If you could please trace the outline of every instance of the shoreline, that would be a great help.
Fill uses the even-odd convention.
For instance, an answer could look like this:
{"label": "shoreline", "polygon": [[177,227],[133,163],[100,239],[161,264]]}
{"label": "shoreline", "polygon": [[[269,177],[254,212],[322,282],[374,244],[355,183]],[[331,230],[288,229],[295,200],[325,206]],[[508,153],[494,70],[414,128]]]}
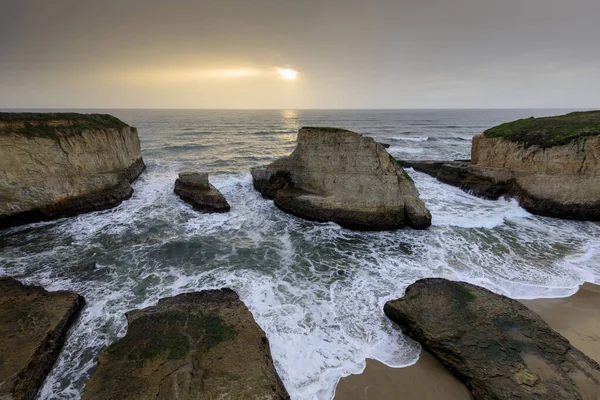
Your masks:
{"label": "shoreline", "polygon": [[[401,398],[427,400],[436,400],[442,398],[449,400],[469,400],[473,398],[467,387],[450,373],[439,360],[423,349],[417,362],[409,367],[401,368],[393,368],[373,359],[367,359],[365,368],[362,373],[348,376],[341,379],[337,385],[334,400],[375,400],[387,398]],[[589,283],[583,283],[575,294],[564,298],[548,298],[529,300],[519,300],[546,321],[550,327],[568,339],[572,345],[580,350],[589,357],[600,363],[600,285]]]}

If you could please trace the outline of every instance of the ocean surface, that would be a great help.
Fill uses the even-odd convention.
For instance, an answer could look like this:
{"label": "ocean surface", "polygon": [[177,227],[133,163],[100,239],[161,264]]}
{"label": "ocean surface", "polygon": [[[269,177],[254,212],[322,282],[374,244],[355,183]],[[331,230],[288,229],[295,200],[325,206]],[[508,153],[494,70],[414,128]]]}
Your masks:
{"label": "ocean surface", "polygon": [[[0,231],[0,273],[52,290],[67,289],[83,294],[88,304],[70,333],[65,347],[41,392],[41,399],[79,399],[100,350],[126,333],[125,311],[154,305],[160,298],[187,292],[227,286],[237,291],[269,338],[276,367],[293,399],[332,399],[339,378],[362,370],[368,357],[396,367],[409,366],[418,359],[419,346],[402,335],[382,313],[385,301],[402,296],[408,284],[426,276],[468,281],[514,298],[557,297],[571,295],[583,281],[600,283],[600,226],[591,223],[561,220],[531,215],[514,201],[479,199],[425,175],[408,169],[433,217],[433,226],[425,231],[354,232],[330,223],[308,222],[283,213],[253,190],[249,170],[292,152],[298,128],[304,125],[336,126],[360,132],[390,144],[389,152],[399,159],[469,159],[472,136],[494,125],[518,118],[559,114],[569,110],[533,110],[305,111],[93,110],[111,113],[138,128],[147,169],[134,185],[134,197],[113,209],[50,222],[34,224]],[[233,208],[226,214],[204,214],[194,211],[172,192],[178,172],[187,169],[210,171],[210,180],[225,195]]]}

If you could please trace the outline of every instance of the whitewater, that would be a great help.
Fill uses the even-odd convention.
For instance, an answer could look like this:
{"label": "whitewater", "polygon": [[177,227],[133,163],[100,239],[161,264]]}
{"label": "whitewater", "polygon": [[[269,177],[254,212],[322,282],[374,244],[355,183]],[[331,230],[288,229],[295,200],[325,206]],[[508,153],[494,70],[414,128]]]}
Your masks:
{"label": "whitewater", "polygon": [[[408,284],[425,277],[442,277],[470,282],[514,298],[562,297],[573,294],[581,282],[600,283],[600,226],[587,222],[568,221],[531,215],[512,200],[482,200],[416,171],[408,170],[433,217],[433,226],[425,231],[354,232],[330,223],[308,222],[283,213],[253,189],[249,169],[287,154],[294,148],[297,129],[303,125],[337,126],[366,134],[391,145],[388,151],[398,159],[468,159],[471,137],[487,128],[515,118],[559,114],[562,110],[280,111],[107,110],[139,129],[143,156],[148,168],[134,185],[134,196],[116,208],[56,221],[33,224],[0,232],[0,273],[50,290],[69,289],[83,295],[87,303],[41,393],[41,399],[79,399],[100,350],[126,333],[125,312],[153,305],[161,298],[187,292],[224,287],[236,290],[269,338],[275,365],[293,399],[332,399],[339,378],[362,371],[368,357],[394,367],[410,366],[419,358],[420,346],[408,339],[382,314],[385,301],[402,296]],[[183,169],[209,170],[211,183],[223,193],[231,205],[230,214],[198,214],[172,192],[177,173]]]}

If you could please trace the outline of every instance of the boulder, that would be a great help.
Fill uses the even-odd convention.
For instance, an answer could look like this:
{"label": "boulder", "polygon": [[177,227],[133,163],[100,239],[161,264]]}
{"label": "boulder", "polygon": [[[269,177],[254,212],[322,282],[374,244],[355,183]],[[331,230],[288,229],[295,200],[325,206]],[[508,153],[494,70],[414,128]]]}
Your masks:
{"label": "boulder", "polygon": [[476,399],[554,399],[558,400],[579,399],[600,399],[600,365],[575,348],[562,336],[553,330],[536,314],[519,302],[474,285],[442,279],[422,279],[408,287],[403,298],[387,302],[384,307],[385,314],[393,321],[399,324],[402,330],[435,356],[453,373],[467,385]]}
{"label": "boulder", "polygon": [[253,399],[290,399],[277,374],[270,355],[269,343],[262,329],[257,325],[249,311],[233,290],[221,289],[184,294],[159,300],[158,305],[127,313],[128,326],[127,335],[100,352],[97,369],[85,387],[82,399],[230,399],[234,400]]}
{"label": "boulder", "polygon": [[100,210],[116,206],[132,195],[133,191],[130,185],[145,168],[140,152],[140,143],[136,129],[109,115],[65,113],[0,113],[0,228],[76,215],[81,213]]}
{"label": "boulder", "polygon": [[265,198],[272,199],[281,210],[306,219],[326,222],[331,221],[348,228],[362,230],[382,230],[402,228],[408,226],[419,230],[431,226],[431,215],[419,197],[419,193],[410,177],[388,153],[383,145],[370,138],[351,131],[335,128],[304,127],[298,133],[298,145],[291,155],[275,161],[267,166],[252,169],[253,185]]}
{"label": "boulder", "polygon": [[599,221],[600,217],[600,111],[570,113],[564,116],[523,119],[494,127],[473,138],[470,163],[452,162],[403,162],[416,169],[437,177],[440,181],[460,187],[482,197],[497,198],[504,195],[517,198],[522,207],[535,214],[571,219]]}
{"label": "boulder", "polygon": [[196,210],[211,212],[226,212],[230,210],[230,206],[223,195],[212,185],[208,181],[208,173],[202,172],[182,172],[176,181],[174,191],[180,198],[193,206]]}
{"label": "boulder", "polygon": [[84,304],[83,298],[75,293],[67,291],[48,292],[39,286],[26,286],[11,278],[0,278],[0,399],[6,400],[13,399],[24,400],[36,398],[38,392],[56,360],[66,339],[68,329],[73,323]]}

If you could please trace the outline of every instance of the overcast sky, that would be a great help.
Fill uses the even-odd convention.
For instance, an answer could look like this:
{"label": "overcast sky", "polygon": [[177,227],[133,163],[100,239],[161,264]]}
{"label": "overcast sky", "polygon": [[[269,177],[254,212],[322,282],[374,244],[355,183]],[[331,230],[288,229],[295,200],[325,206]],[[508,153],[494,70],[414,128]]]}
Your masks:
{"label": "overcast sky", "polygon": [[[515,108],[547,107],[600,108],[600,0],[587,0],[179,0],[163,1],[155,0],[0,0],[0,107],[97,108]],[[295,81],[283,80],[276,71],[284,66],[299,71]]]}

